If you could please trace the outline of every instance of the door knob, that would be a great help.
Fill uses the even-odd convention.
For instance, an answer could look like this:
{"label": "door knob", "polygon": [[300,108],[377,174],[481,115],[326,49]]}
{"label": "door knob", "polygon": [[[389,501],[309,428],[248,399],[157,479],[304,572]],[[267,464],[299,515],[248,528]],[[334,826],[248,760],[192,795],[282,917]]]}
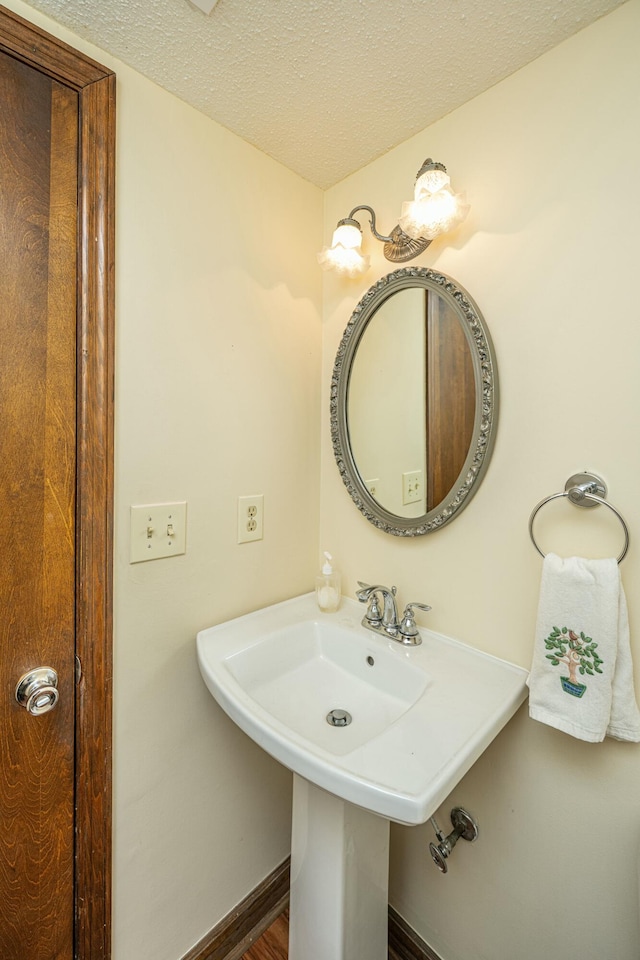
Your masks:
{"label": "door knob", "polygon": [[58,675],[52,667],[40,667],[27,672],[20,679],[17,684],[15,694],[17,702],[24,707],[31,714],[36,716],[48,712],[54,708],[59,699],[58,682]]}

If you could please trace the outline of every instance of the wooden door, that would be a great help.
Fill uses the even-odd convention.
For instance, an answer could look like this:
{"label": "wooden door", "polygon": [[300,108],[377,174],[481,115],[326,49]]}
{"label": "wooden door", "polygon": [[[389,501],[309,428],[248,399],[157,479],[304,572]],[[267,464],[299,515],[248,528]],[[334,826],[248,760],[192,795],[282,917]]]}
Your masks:
{"label": "wooden door", "polygon": [[463,467],[470,448],[475,421],[476,385],[471,351],[463,328],[454,308],[442,298],[428,290],[427,297],[427,486],[428,495],[427,512],[440,504],[453,488]]}
{"label": "wooden door", "polygon": [[[0,956],[7,960],[39,956],[71,960],[73,948],[73,849],[75,590],[75,434],[77,159],[78,94],[4,54],[0,58],[0,449],[0,528],[7,532],[0,560],[0,673],[4,679],[0,710]],[[22,674],[46,665],[57,671],[59,700],[49,712],[33,716],[11,694]]]}
{"label": "wooden door", "polygon": [[[6,532],[0,563],[0,953],[1,960],[107,960],[110,954],[110,792],[113,259],[114,75],[0,6],[0,521]],[[23,673],[41,665],[57,671],[59,700],[50,711],[34,717],[14,699],[16,684]]]}

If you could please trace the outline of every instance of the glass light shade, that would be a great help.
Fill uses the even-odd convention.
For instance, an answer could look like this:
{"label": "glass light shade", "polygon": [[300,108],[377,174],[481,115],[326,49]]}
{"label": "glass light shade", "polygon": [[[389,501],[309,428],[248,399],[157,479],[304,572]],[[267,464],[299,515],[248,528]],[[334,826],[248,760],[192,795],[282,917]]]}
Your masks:
{"label": "glass light shade", "polygon": [[469,207],[462,194],[455,194],[448,184],[449,178],[444,173],[447,183],[431,193],[423,181],[425,176],[429,176],[433,173],[443,173],[439,171],[430,171],[416,182],[415,200],[404,203],[399,224],[402,230],[410,237],[414,239],[424,238],[430,240],[451,230],[466,217]]}
{"label": "glass light shade", "polygon": [[442,188],[450,185],[450,178],[446,171],[438,168],[426,170],[416,181],[414,191],[414,200],[420,200],[426,194],[430,195],[436,193]]}
{"label": "glass light shade", "polygon": [[346,249],[360,249],[362,241],[362,233],[359,227],[352,223],[339,223],[333,234],[332,241],[332,247],[341,246]]}
{"label": "glass light shade", "polygon": [[318,255],[318,261],[325,270],[335,269],[338,273],[352,277],[356,277],[362,274],[369,268],[370,257],[361,253],[362,232],[358,226],[354,223],[340,223],[333,234],[332,247],[325,247]]}

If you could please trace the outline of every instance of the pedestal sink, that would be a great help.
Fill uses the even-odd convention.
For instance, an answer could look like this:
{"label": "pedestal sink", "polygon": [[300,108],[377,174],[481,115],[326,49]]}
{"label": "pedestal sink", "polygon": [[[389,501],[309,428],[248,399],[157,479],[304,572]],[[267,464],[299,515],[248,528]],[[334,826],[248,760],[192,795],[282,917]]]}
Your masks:
{"label": "pedestal sink", "polygon": [[199,632],[197,640],[198,663],[206,685],[218,703],[248,736],[294,773],[289,960],[386,960],[389,820],[416,825],[428,819],[525,700],[527,671],[422,627],[423,644],[408,648],[369,631],[360,624],[364,607],[346,599],[337,613],[322,614],[315,604],[315,594],[307,594]]}

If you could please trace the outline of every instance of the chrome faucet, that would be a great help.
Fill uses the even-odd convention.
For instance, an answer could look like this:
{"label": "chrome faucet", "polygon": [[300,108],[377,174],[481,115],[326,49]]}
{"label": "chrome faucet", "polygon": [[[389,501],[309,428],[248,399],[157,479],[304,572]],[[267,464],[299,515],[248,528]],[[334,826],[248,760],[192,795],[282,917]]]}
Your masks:
{"label": "chrome faucet", "polygon": [[[395,598],[397,589],[394,585],[390,588],[380,585],[369,585],[358,581],[358,585],[362,588],[356,594],[358,600],[363,603],[370,601],[363,623],[367,627],[382,626],[387,633],[394,635],[399,625]],[[377,593],[382,595],[384,603],[384,608],[381,616],[377,600]]]}
{"label": "chrome faucet", "polygon": [[[361,589],[356,592],[357,599],[363,603],[369,603],[361,625],[375,632],[389,637],[406,645],[417,645],[422,642],[413,613],[413,608],[417,607],[426,611],[432,609],[428,605],[416,602],[408,603],[399,622],[395,596],[398,589],[394,586],[390,588],[380,585],[371,585],[358,581],[358,585]],[[383,596],[383,610],[381,613],[377,595]]]}

